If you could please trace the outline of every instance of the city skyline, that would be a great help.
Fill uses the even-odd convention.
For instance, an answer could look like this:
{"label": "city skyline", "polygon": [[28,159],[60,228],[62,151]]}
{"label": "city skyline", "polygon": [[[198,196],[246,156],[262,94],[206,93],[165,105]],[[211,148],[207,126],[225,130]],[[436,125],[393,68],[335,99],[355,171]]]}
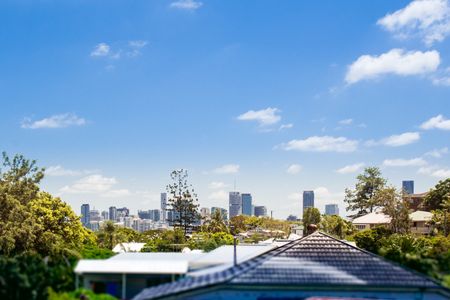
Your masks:
{"label": "city skyline", "polygon": [[[378,166],[389,182],[400,189],[404,180],[414,180],[416,193],[426,192],[440,180],[450,176],[449,133],[450,61],[448,32],[438,32],[441,7],[431,6],[427,20],[410,13],[410,1],[355,1],[321,3],[292,1],[275,5],[269,1],[190,1],[198,5],[173,6],[171,1],[137,1],[130,7],[118,1],[48,1],[8,1],[0,3],[2,52],[0,82],[3,113],[0,123],[1,148],[10,154],[21,153],[47,169],[42,188],[68,202],[77,212],[83,203],[89,202],[92,207],[104,207],[106,202],[135,210],[146,207],[159,208],[160,194],[170,182],[170,171],[182,168],[189,170],[189,181],[195,189],[203,206],[227,207],[228,191],[250,191],[255,202],[272,210],[275,218],[285,218],[292,213],[301,216],[302,190],[314,190],[316,207],[323,211],[326,203],[339,203],[340,215],[345,215],[344,188],[353,188],[356,175],[368,166]],[[433,1],[448,10],[448,1]]]}

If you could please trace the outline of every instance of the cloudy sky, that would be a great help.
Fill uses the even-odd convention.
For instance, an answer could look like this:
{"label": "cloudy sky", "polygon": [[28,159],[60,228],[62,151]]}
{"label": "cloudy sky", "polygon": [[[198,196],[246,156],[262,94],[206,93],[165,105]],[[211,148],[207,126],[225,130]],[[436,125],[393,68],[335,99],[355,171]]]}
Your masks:
{"label": "cloudy sky", "polygon": [[159,194],[169,182],[169,171],[178,168],[187,168],[202,206],[227,206],[227,194],[235,184],[240,192],[252,192],[256,204],[265,205],[279,218],[301,213],[301,191],[316,190],[316,204],[322,210],[325,203],[338,203],[344,216],[343,191],[354,184],[356,174],[367,166],[379,166],[392,184],[399,186],[403,179],[415,179],[417,192],[424,192],[450,173],[450,2],[445,0],[407,1],[271,1],[165,0],[107,1],[8,0],[0,2],[0,96],[1,106],[0,133],[1,149],[11,154],[21,153],[47,167],[47,176],[43,184],[45,189],[60,196],[78,211],[81,204],[86,202],[101,210],[113,205],[127,206],[133,210],[159,207]]}

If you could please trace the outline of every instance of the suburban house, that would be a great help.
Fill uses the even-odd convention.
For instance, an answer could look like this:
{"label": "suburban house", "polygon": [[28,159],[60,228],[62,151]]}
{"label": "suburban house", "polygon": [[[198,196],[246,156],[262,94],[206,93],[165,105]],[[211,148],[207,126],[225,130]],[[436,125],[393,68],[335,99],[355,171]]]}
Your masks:
{"label": "suburban house", "polygon": [[[196,250],[184,252],[156,252],[142,253],[124,252],[107,259],[83,259],[78,262],[75,268],[77,286],[81,285],[86,288],[98,293],[107,293],[123,299],[130,299],[145,288],[167,282],[172,282],[184,276],[197,276],[218,270],[229,268],[234,262],[234,247],[227,245],[206,253]],[[240,263],[273,249],[288,242],[277,241],[258,245],[237,245],[236,250],[236,261]]]}
{"label": "suburban house", "polygon": [[269,300],[282,299],[344,299],[450,299],[450,291],[425,276],[406,269],[396,264],[320,232],[316,232],[299,240],[293,241],[223,270],[193,277],[187,277],[174,282],[145,289],[132,299],[137,300],[160,299],[183,299],[194,300],[227,299]]}
{"label": "suburban house", "polygon": [[[386,225],[390,223],[391,218],[381,212],[376,211],[354,219],[352,222],[356,229],[361,230],[369,229],[379,225]],[[430,227],[428,223],[432,218],[432,213],[425,211],[416,211],[409,214],[411,225],[410,229],[411,233],[422,234],[430,234]]]}

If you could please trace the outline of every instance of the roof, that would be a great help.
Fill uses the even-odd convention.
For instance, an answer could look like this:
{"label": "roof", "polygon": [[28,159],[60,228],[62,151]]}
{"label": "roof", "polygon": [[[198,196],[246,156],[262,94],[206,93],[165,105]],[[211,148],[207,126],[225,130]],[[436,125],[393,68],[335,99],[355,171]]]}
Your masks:
{"label": "roof", "polygon": [[429,221],[432,219],[433,215],[431,212],[423,211],[415,211],[409,215],[410,219],[414,222]]}
{"label": "roof", "polygon": [[198,289],[219,285],[233,286],[237,285],[258,286],[288,286],[297,288],[314,286],[367,287],[383,289],[391,287],[402,288],[442,288],[432,280],[422,275],[404,268],[396,264],[387,261],[382,258],[329,236],[323,233],[316,232],[308,236],[279,247],[240,264],[218,272],[196,277],[189,277],[173,283],[165,284],[143,290],[134,300],[154,299],[167,296],[172,296]]}
{"label": "roof", "polygon": [[390,217],[386,215],[381,212],[373,212],[357,218],[356,218],[351,222],[354,224],[383,224],[390,223]]}
{"label": "roof", "polygon": [[185,274],[188,269],[188,261],[157,261],[153,260],[151,261],[116,259],[103,260],[99,259],[85,259],[78,262],[75,268],[75,273],[80,274],[92,273],[99,274],[176,274]]}

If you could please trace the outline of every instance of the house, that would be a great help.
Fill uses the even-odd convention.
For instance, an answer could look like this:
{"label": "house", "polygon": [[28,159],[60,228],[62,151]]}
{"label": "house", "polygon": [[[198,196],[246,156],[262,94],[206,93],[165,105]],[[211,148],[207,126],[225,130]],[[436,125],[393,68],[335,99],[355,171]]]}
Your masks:
{"label": "house", "polygon": [[[234,246],[225,245],[207,253],[196,251],[160,253],[153,252],[145,253],[136,253],[130,252],[120,253],[108,259],[83,259],[78,262],[75,268],[77,287],[81,284],[86,288],[98,293],[107,293],[123,299],[129,299],[145,288],[167,282],[171,282],[185,276],[196,276],[231,267],[234,262]],[[258,245],[237,245],[236,250],[236,261],[240,263],[266,252],[278,246],[277,243]]]}
{"label": "house", "polygon": [[145,243],[129,242],[131,243],[120,243],[115,246],[112,250],[115,253],[137,252],[138,252],[142,251],[141,250],[145,245]]}
{"label": "house", "polygon": [[200,276],[185,278],[173,283],[165,284],[143,290],[132,300],[168,299],[208,300],[213,299],[246,299],[250,300],[265,299],[328,299],[332,298],[385,299],[410,299],[437,300],[450,298],[450,291],[425,276],[406,269],[396,264],[320,232],[316,232],[310,235],[271,250],[239,264],[226,269]]}
{"label": "house", "polygon": [[[372,228],[379,225],[388,225],[392,219],[378,210],[377,212],[373,212],[360,217],[356,218],[352,221],[353,224],[359,231]],[[416,211],[409,214],[409,216],[411,223],[410,232],[417,234],[430,234],[430,227],[428,223],[432,218],[433,214],[431,212],[423,211]]]}

